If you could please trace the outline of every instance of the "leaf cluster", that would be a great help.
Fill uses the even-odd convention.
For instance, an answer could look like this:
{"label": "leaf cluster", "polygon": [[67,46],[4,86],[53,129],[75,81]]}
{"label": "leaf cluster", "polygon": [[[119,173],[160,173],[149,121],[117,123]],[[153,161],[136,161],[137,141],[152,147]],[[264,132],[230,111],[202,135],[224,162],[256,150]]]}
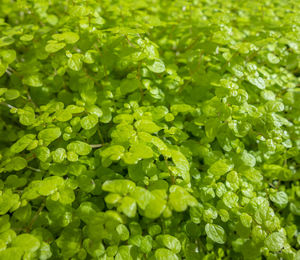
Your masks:
{"label": "leaf cluster", "polygon": [[300,65],[300,31],[299,6],[295,0],[273,1],[147,0],[81,0],[64,1],[24,0],[18,1],[0,0],[0,260],[36,259],[162,260],[277,259],[291,260],[300,258],[300,89],[299,85]]}

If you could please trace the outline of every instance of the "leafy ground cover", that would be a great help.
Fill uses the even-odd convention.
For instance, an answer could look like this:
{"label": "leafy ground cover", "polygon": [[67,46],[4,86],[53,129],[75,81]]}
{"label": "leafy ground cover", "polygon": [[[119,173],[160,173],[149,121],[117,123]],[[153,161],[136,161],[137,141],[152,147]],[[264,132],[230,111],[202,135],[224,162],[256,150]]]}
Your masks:
{"label": "leafy ground cover", "polygon": [[300,96],[299,79],[300,31],[299,2],[295,0],[250,1],[208,0],[179,1],[138,0],[68,1],[50,0],[0,0],[0,255],[0,259],[8,260],[29,259],[111,259],[123,260],[150,259],[156,260],[241,259],[300,259],[300,167]]}

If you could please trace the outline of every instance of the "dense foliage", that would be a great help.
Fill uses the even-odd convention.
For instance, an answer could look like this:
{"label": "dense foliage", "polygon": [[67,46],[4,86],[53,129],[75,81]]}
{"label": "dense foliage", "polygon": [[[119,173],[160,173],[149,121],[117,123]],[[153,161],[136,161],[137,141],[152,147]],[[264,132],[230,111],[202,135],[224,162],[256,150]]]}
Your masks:
{"label": "dense foliage", "polygon": [[219,0],[168,1],[150,0],[0,0],[0,258],[6,260],[31,259],[111,259],[123,260],[150,259],[165,260],[188,259],[300,259],[300,154],[300,90],[299,86],[300,62],[300,9],[296,0],[239,1]]}

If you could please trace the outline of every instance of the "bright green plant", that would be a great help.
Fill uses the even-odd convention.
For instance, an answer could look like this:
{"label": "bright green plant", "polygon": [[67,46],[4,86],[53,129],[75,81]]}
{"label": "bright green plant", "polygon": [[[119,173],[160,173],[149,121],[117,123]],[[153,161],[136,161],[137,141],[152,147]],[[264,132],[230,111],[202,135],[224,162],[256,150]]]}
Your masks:
{"label": "bright green plant", "polygon": [[76,0],[68,1],[50,0],[0,0],[0,259],[8,260],[31,259],[106,259],[126,260],[147,259],[153,260],[244,259],[300,259],[300,90],[299,86],[300,64],[300,10],[296,0],[273,1],[243,0],[194,0],[190,1],[146,0]]}

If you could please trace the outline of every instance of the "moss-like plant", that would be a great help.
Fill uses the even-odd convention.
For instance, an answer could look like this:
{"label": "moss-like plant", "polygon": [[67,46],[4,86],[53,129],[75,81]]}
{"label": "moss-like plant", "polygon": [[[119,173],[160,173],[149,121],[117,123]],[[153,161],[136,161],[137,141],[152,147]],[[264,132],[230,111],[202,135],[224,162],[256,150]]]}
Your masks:
{"label": "moss-like plant", "polygon": [[35,259],[163,260],[264,259],[300,259],[300,229],[300,98],[299,77],[300,35],[299,2],[291,0],[193,0],[189,1],[153,0],[0,0],[0,260]]}

